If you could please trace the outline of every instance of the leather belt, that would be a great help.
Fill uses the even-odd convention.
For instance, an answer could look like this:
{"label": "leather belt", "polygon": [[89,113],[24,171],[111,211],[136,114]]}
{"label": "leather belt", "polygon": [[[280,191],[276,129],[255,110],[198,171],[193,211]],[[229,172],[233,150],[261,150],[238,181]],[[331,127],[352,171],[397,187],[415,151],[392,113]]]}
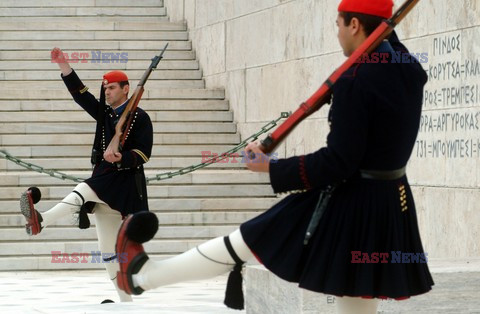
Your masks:
{"label": "leather belt", "polygon": [[402,168],[395,170],[389,170],[385,171],[381,170],[365,170],[361,169],[360,174],[361,178],[365,179],[384,180],[393,180],[398,179],[402,177],[406,174],[406,167],[402,167]]}

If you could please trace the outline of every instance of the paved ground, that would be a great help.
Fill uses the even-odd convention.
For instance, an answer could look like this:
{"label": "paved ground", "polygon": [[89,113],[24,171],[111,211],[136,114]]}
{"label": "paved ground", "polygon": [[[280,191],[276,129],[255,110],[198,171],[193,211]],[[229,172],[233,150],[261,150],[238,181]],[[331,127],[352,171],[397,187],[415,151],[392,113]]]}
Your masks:
{"label": "paved ground", "polygon": [[0,313],[108,313],[122,314],[127,313],[210,313],[214,314],[245,313],[244,311],[236,311],[228,309],[223,305],[223,301],[226,277],[218,277],[208,281],[188,282],[150,291],[139,296],[135,296],[133,303],[99,304],[105,299],[112,299],[117,302],[117,296],[113,286],[105,276],[105,271],[65,271],[59,272],[50,271],[46,272],[0,272]]}
{"label": "paved ground", "polygon": [[449,313],[462,314],[469,314],[480,313],[480,272],[464,272],[462,273],[432,273],[435,283],[435,285],[430,293],[410,298],[412,299],[401,301],[382,301],[379,307],[379,313],[389,313],[387,314],[400,313],[431,314],[445,314]]}
{"label": "paved ground", "polygon": [[[230,310],[223,305],[226,276],[221,276],[211,280],[183,283],[157,289],[135,297],[133,303],[98,304],[106,298],[117,300],[116,294],[104,271],[45,271],[43,272],[0,272],[0,313],[113,313],[119,314],[126,313],[205,313],[212,314],[245,313],[245,311]],[[470,313],[480,313],[480,259],[467,262],[445,261],[430,262],[430,266],[435,282],[434,288],[430,293],[403,301],[382,301],[379,308],[379,313],[417,313],[434,314],[453,313],[457,314]]]}
{"label": "paved ground", "polygon": [[453,313],[458,314],[480,314],[480,258],[469,258],[467,259],[455,259],[445,260],[429,259],[429,267],[433,277],[435,284],[433,288],[429,293],[411,298],[411,299],[398,302],[394,301],[385,301],[381,302],[378,313],[386,313],[391,314],[396,313],[435,314]]}

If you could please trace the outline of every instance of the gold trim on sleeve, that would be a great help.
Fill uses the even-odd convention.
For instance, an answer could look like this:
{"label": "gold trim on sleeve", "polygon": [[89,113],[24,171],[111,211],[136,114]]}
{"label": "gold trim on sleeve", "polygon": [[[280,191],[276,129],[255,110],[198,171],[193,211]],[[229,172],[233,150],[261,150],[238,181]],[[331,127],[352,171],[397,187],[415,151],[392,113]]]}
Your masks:
{"label": "gold trim on sleeve", "polygon": [[136,153],[143,159],[145,163],[149,161],[149,159],[144,153],[137,149],[133,149],[132,151]]}

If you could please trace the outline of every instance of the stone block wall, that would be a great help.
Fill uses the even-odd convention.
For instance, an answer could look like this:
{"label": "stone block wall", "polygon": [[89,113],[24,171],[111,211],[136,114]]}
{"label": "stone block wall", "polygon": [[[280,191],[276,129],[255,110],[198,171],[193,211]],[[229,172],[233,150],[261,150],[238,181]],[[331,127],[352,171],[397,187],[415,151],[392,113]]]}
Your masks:
{"label": "stone block wall", "polygon": [[[417,142],[408,169],[408,174],[415,193],[420,228],[425,250],[430,258],[452,258],[480,256],[480,125],[480,0],[457,1],[441,0],[422,0],[396,30],[411,52],[419,55],[429,78],[425,91],[424,110]],[[246,137],[270,120],[278,117],[281,111],[293,111],[316,90],[332,71],[345,59],[337,42],[335,20],[339,1],[309,0],[165,0],[168,14],[173,21],[186,21],[191,39],[201,65],[208,88],[220,87],[225,89],[241,134]],[[326,121],[327,108],[322,108],[299,126],[278,149],[279,156],[290,156],[314,151],[323,145],[328,129]],[[403,1],[394,1],[398,7]]]}

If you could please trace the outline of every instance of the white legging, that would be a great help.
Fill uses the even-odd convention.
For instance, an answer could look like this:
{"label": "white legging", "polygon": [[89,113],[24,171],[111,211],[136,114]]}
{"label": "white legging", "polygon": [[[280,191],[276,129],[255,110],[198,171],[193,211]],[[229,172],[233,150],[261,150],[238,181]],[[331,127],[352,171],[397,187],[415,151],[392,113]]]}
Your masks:
{"label": "white legging", "polygon": [[[145,290],[153,289],[162,286],[185,281],[198,280],[211,278],[231,271],[235,263],[224,243],[223,237],[218,237],[202,244],[195,248],[174,257],[159,261],[148,260],[138,274],[132,276],[134,285],[139,286]],[[337,313],[342,314],[371,314],[375,313],[378,305],[378,299],[364,299],[358,298],[344,297],[342,298],[336,298],[337,304]],[[253,259],[253,254],[245,243],[242,235],[239,229],[229,235],[230,241],[235,252],[242,261],[247,261]]]}
{"label": "white legging", "polygon": [[[179,255],[160,261],[152,261],[150,258],[141,269],[138,274],[133,276],[133,281],[136,286],[141,286],[144,290],[153,289],[162,286],[185,281],[207,279],[223,274],[233,269],[235,263],[228,251],[224,243],[223,237],[218,237],[202,244],[197,247]],[[232,246],[239,258],[243,261],[247,261],[253,257],[252,253],[245,244],[239,230],[238,230],[229,235]]]}
{"label": "white legging", "polygon": [[[112,256],[115,252],[115,244],[118,231],[122,222],[122,215],[117,211],[112,209],[100,199],[92,189],[85,183],[80,183],[73,189],[78,193],[73,192],[69,194],[58,204],[48,211],[41,213],[42,219],[42,227],[45,227],[62,218],[69,216],[74,217],[78,212],[84,201],[87,202],[95,202],[96,204],[93,210],[96,224],[96,229],[98,237],[98,242],[101,253]],[[117,260],[108,261],[103,263],[109,275],[110,279],[113,283],[121,301],[124,302],[132,301],[132,297],[117,287],[116,276],[119,266]],[[78,194],[82,194],[83,200]]]}

